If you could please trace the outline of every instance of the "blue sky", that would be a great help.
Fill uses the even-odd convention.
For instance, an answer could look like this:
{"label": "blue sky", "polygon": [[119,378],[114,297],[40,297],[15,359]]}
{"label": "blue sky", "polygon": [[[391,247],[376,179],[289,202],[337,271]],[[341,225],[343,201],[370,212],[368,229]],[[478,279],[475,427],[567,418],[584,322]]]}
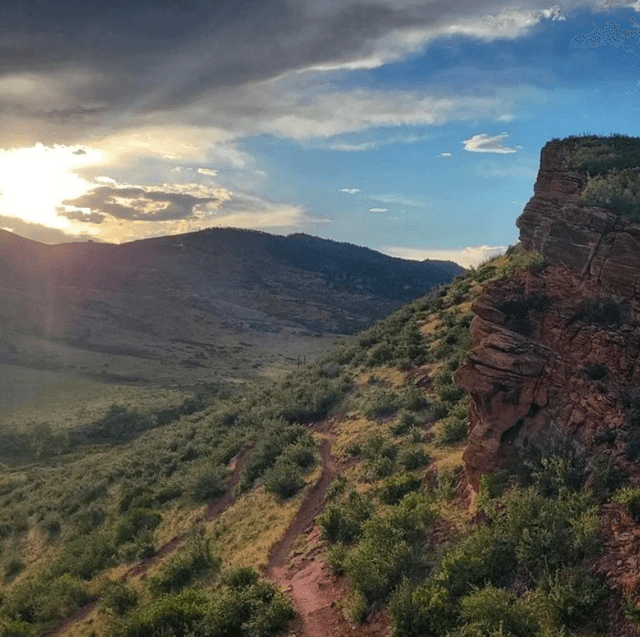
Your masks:
{"label": "blue sky", "polygon": [[553,5],[535,1],[436,2],[421,0],[279,0],[261,4],[240,0],[214,2],[50,3],[6,1],[0,11],[0,227],[47,243],[90,239],[117,242],[219,226],[254,228],[280,234],[301,232],[367,246],[393,255],[411,258],[449,258],[471,266],[518,241],[515,220],[532,194],[542,146],[551,138],[583,133],[640,135],[640,2],[572,1]]}

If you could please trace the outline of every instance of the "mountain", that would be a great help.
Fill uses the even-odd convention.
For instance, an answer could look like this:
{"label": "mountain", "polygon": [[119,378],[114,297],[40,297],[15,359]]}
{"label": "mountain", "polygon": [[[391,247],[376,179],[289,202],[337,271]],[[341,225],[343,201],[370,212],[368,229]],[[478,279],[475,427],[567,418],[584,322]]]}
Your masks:
{"label": "mountain", "polygon": [[327,346],[314,341],[323,335],[345,335],[360,330],[433,287],[447,282],[463,270],[453,263],[436,261],[415,262],[389,257],[369,249],[300,234],[283,237],[255,231],[212,229],[184,235],[157,238],[116,245],[88,242],[47,246],[0,230],[0,318],[4,327],[0,342],[0,362],[76,372],[112,380],[154,380],[172,384],[205,382],[228,375],[233,366],[239,376],[274,363],[281,365],[297,355],[315,355]]}
{"label": "mountain", "polygon": [[534,195],[517,221],[522,244],[405,306],[306,365],[272,381],[246,384],[242,393],[216,396],[208,405],[175,408],[116,406],[98,418],[71,411],[60,426],[0,427],[0,451],[5,450],[0,475],[0,637],[58,635],[198,637],[299,635],[308,637],[564,637],[591,635],[630,637],[640,628],[640,408],[638,376],[638,270],[640,242],[640,138],[590,136],[551,141],[543,150]]}

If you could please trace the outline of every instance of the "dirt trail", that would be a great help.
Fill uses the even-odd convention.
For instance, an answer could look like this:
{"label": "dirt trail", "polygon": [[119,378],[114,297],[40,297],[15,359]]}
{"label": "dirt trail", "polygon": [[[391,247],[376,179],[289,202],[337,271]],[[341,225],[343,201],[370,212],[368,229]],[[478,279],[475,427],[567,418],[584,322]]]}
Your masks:
{"label": "dirt trail", "polygon": [[[249,444],[230,463],[231,472],[225,492],[220,498],[208,504],[204,517],[195,522],[212,520],[226,510],[235,501],[235,487],[239,484],[240,474],[245,462],[247,454],[253,445]],[[143,560],[132,567],[118,580],[123,583],[131,578],[145,573],[159,560],[176,549],[188,537],[188,531],[174,537],[157,550],[150,558]],[[65,619],[54,631],[48,633],[47,637],[57,637],[62,634],[73,625],[83,620],[95,607],[99,600],[94,598]]]}
{"label": "dirt trail", "polygon": [[311,530],[316,515],[321,511],[327,489],[337,472],[330,454],[332,439],[325,436],[321,443],[320,450],[323,466],[320,480],[307,494],[296,516],[286,532],[270,552],[268,564],[264,574],[281,586],[289,588],[289,593],[296,608],[304,637],[328,637],[331,633],[328,629],[328,625],[334,622],[336,613],[333,609],[336,601],[336,593],[330,585],[330,578],[320,561],[314,559],[304,564],[289,568],[288,563],[290,553],[299,535]]}

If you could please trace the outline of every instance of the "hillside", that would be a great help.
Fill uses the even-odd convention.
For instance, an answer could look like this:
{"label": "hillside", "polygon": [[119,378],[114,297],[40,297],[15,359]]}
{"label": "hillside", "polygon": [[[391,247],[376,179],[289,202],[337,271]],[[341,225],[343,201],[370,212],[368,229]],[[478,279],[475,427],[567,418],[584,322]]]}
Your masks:
{"label": "hillside", "polygon": [[638,138],[615,137],[554,140],[543,149],[534,195],[519,220],[521,245],[406,306],[284,378],[250,383],[242,393],[216,397],[208,404],[144,412],[116,406],[102,419],[33,430],[18,440],[31,450],[0,470],[0,637],[39,635],[142,637],[268,637],[280,634],[310,637],[567,637],[571,635],[630,637],[640,629],[640,490],[637,381],[637,238],[634,179]]}
{"label": "hillside", "polygon": [[0,230],[0,319],[4,327],[0,339],[0,363],[64,372],[111,382],[149,382],[163,385],[194,386],[236,377],[241,378],[276,367],[295,364],[299,356],[312,358],[327,349],[342,335],[355,333],[433,287],[448,282],[463,269],[450,262],[413,262],[389,257],[368,249],[299,234],[283,237],[255,231],[212,229],[190,234],[137,241],[121,245],[86,243],[44,245]]}

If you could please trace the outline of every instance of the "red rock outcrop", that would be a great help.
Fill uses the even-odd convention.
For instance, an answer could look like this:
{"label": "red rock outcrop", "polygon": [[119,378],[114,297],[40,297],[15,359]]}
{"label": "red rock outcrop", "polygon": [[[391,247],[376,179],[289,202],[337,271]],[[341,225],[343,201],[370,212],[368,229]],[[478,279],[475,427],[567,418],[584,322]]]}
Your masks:
{"label": "red rock outcrop", "polygon": [[603,207],[582,205],[579,196],[587,184],[587,176],[571,170],[564,159],[566,142],[552,141],[544,147],[533,196],[517,221],[523,248],[544,253],[548,263],[544,268],[525,270],[511,278],[489,284],[473,308],[475,315],[471,326],[474,342],[473,352],[458,373],[458,383],[470,392],[472,399],[468,445],[464,455],[466,475],[476,491],[482,474],[500,467],[513,450],[568,440],[590,456],[609,454],[633,476],[640,476],[640,471],[626,458],[627,436],[620,429],[625,423],[624,399],[640,386],[640,226]]}

